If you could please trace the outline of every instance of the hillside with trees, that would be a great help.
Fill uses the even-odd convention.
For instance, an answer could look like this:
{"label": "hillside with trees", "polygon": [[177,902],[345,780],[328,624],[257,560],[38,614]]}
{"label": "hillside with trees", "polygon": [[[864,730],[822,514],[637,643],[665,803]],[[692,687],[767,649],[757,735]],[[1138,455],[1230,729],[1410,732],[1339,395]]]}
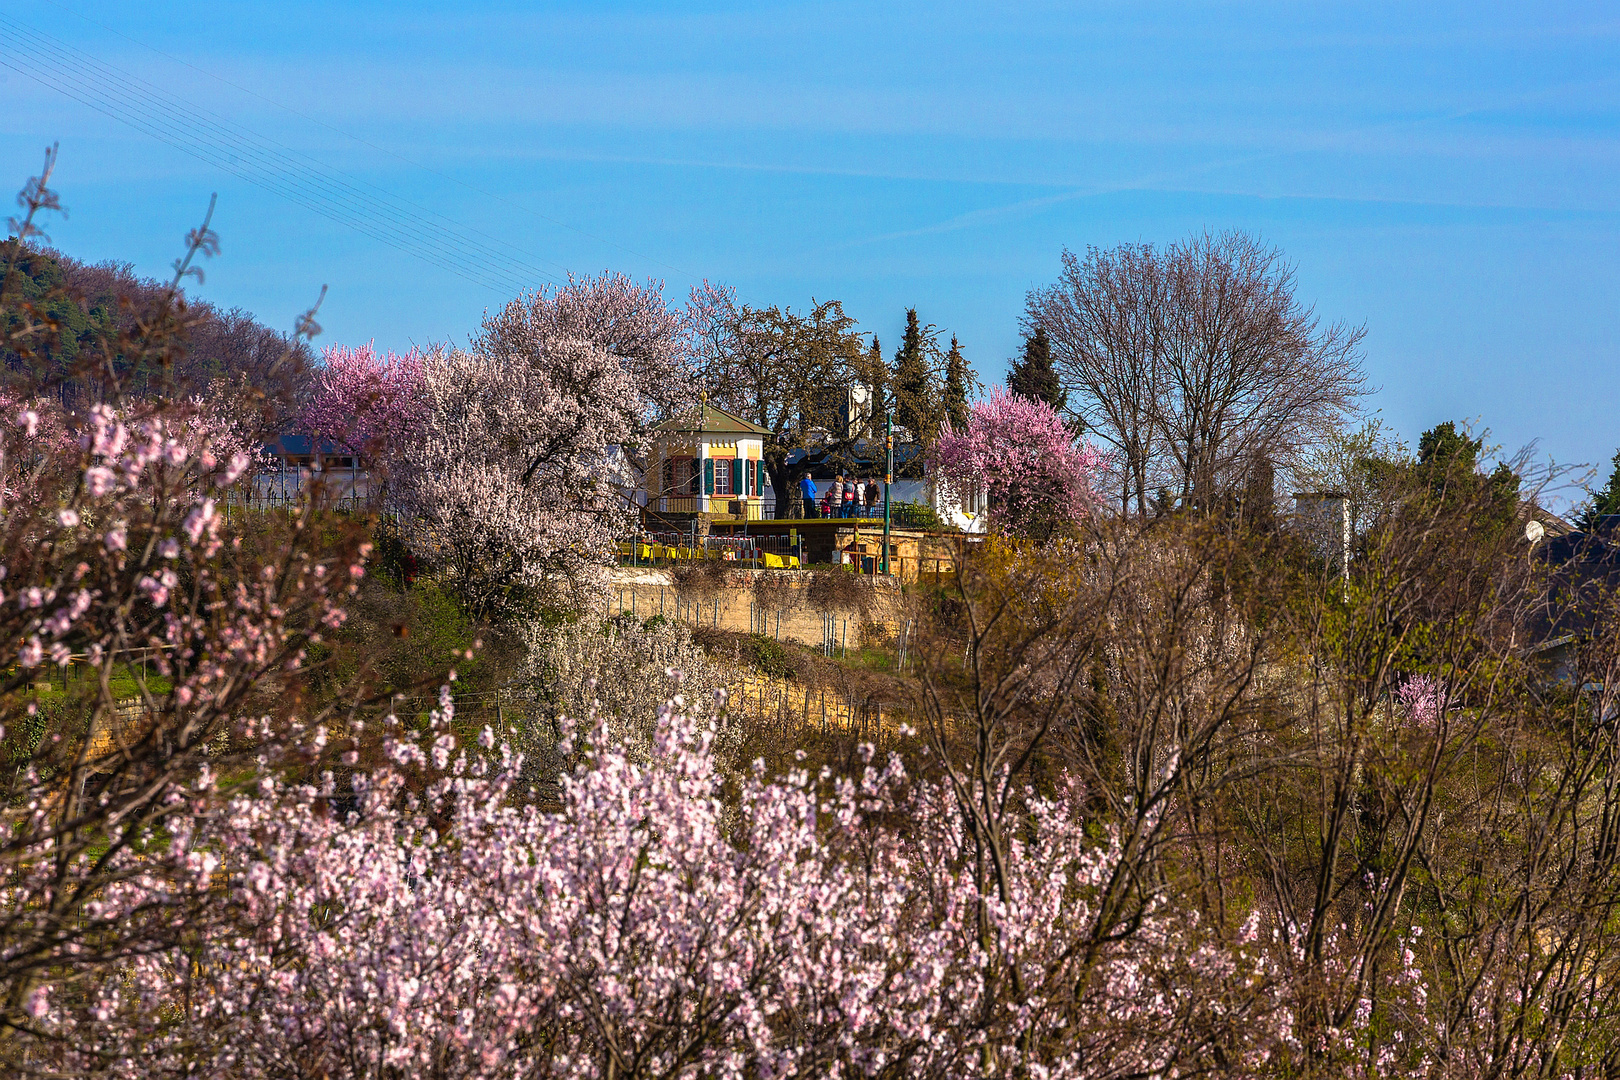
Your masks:
{"label": "hillside with trees", "polygon": [[[1063,280],[1031,295],[1014,389],[979,395],[963,349],[911,311],[891,364],[838,304],[741,305],[727,289],[699,289],[684,305],[621,274],[569,279],[490,310],[466,347],[398,355],[332,346],[307,374],[300,369],[315,327],[307,315],[294,342],[209,314],[171,286],[114,308],[67,261],[8,247],[0,305],[13,364],[0,409],[0,1062],[15,1076],[325,1078],[329,1080],[869,1076],[1097,1079],[1598,1077],[1620,1073],[1620,608],[1612,588],[1617,549],[1595,533],[1577,545],[1585,577],[1524,529],[1539,480],[1455,422],[1421,435],[1414,455],[1374,423],[1361,423],[1358,328],[1320,327],[1278,254],[1236,234],[1066,256]],[[943,534],[950,559],[906,584],[839,568],[745,568],[689,551],[667,559],[673,605],[644,615],[612,597],[651,572],[629,544],[635,511],[625,496],[658,421],[711,399],[766,431],[766,467],[782,490],[787,456],[817,440],[850,448],[890,414],[923,442],[929,474],[948,491],[987,495],[981,535]],[[266,414],[334,442],[388,482],[370,503],[336,498],[336,484],[311,466],[292,499],[253,501],[255,443],[215,402],[167,389],[213,379],[261,388]],[[761,608],[851,612],[873,632],[841,652],[705,624],[700,612],[720,589]],[[1256,461],[1319,478],[1329,530],[1280,515]],[[868,415],[854,418],[827,390],[888,386]],[[53,205],[46,174],[24,189],[30,222]],[[228,354],[207,328],[238,326]]]}
{"label": "hillside with trees", "polygon": [[[243,309],[223,310],[187,297],[172,284],[138,276],[129,263],[86,264],[35,242],[17,248],[4,307],[0,311],[7,337],[0,359],[12,381],[47,380],[62,404],[71,410],[104,394],[110,371],[129,392],[145,395],[171,393],[176,386],[200,393],[216,382],[264,388],[276,381],[280,369],[307,367],[312,357],[307,344],[265,326]],[[160,319],[173,319],[177,341],[159,355],[117,348],[108,353],[102,344],[130,337]],[[48,327],[48,333],[28,332],[31,325]]]}

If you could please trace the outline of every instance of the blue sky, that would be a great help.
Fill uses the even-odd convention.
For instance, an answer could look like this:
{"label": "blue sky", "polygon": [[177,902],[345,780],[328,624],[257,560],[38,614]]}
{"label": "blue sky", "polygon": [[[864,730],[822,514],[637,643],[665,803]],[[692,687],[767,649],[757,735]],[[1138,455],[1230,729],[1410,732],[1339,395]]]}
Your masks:
{"label": "blue sky", "polygon": [[[749,302],[795,304],[836,297],[892,350],[908,305],[959,338],[982,375],[996,380],[1016,348],[1024,292],[1055,277],[1062,247],[1170,241],[1204,228],[1242,227],[1281,247],[1297,266],[1300,294],[1327,319],[1366,324],[1372,407],[1409,440],[1441,419],[1477,420],[1510,449],[1538,439],[1544,459],[1605,464],[1620,442],[1620,167],[1620,10],[1596,4],[1029,4],[455,3],[0,3],[0,53],[13,65],[53,58],[54,84],[84,87],[88,63],[109,64],[106,87],[134,77],[150,101],[182,102],[158,127],[218,123],[263,149],[304,159],[317,201],[339,181],[355,191],[321,215],[174,148],[14,70],[1,70],[0,158],[20,187],[49,141],[62,142],[58,184],[71,216],[48,229],[57,245],[82,259],[126,259],[157,275],[216,190],[222,251],[199,294],[286,327],[327,283],[323,343],[374,340],[387,347],[465,338],[518,283],[609,268],[663,279],[678,297],[700,278],[730,282]],[[389,209],[435,224],[426,262],[388,245],[380,216]],[[469,281],[454,243],[502,252],[499,281]]]}

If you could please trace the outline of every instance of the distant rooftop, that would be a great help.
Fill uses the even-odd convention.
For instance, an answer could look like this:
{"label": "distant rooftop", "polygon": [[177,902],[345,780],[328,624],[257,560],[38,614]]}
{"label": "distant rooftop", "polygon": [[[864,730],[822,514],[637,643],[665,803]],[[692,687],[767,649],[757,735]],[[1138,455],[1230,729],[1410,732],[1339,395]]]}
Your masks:
{"label": "distant rooftop", "polygon": [[769,429],[759,426],[704,402],[700,407],[685,411],[682,415],[658,425],[656,430],[674,433],[718,434],[734,434],[768,436],[772,433]]}

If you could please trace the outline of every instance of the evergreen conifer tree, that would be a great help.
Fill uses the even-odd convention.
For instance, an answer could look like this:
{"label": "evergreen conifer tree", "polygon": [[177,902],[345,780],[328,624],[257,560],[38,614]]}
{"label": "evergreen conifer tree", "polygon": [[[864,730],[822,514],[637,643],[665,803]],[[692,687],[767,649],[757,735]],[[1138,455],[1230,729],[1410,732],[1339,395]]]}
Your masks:
{"label": "evergreen conifer tree", "polygon": [[1479,457],[1484,448],[1482,438],[1471,438],[1453,422],[1447,421],[1423,433],[1419,442],[1419,456],[1416,470],[1436,497],[1464,497],[1483,490],[1494,505],[1494,516],[1501,522],[1511,521],[1518,508],[1520,477],[1503,461],[1487,476],[1479,473]]}
{"label": "evergreen conifer tree", "polygon": [[1036,326],[1033,333],[1026,335],[1023,356],[1014,362],[1008,376],[1008,390],[1012,393],[1048,404],[1061,414],[1067,405],[1067,395],[1053,366],[1049,339],[1043,327]]}
{"label": "evergreen conifer tree", "polygon": [[927,355],[928,343],[914,307],[907,310],[907,325],[902,343],[895,355],[893,377],[895,422],[906,428],[914,441],[927,442],[932,439],[939,425],[939,409],[934,381]]}
{"label": "evergreen conifer tree", "polygon": [[1591,531],[1598,523],[1598,518],[1613,515],[1620,515],[1620,450],[1613,457],[1613,470],[1605,488],[1594,494],[1593,501],[1586,509],[1578,521],[1578,527],[1584,531]]}
{"label": "evergreen conifer tree", "polygon": [[957,338],[953,335],[947,359],[942,406],[943,417],[957,433],[966,430],[968,419],[968,383],[971,376],[966,361],[961,352]]}

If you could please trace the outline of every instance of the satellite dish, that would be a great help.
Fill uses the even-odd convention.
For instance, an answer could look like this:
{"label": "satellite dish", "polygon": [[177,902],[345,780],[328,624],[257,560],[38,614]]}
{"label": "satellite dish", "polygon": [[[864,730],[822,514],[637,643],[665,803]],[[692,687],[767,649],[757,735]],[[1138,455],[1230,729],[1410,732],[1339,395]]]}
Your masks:
{"label": "satellite dish", "polygon": [[1534,544],[1541,540],[1545,535],[1545,529],[1542,523],[1536,519],[1531,519],[1526,523],[1525,530],[1525,536],[1528,542]]}

